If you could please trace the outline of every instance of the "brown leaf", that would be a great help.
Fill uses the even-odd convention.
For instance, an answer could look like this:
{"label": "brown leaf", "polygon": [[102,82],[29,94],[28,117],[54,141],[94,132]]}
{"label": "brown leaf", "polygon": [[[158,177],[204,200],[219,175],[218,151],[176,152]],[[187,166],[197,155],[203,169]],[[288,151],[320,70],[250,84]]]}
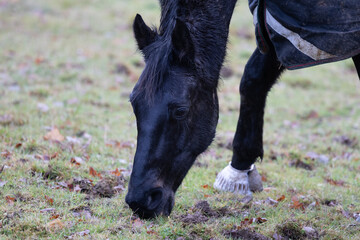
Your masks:
{"label": "brown leaf", "polygon": [[118,168],[116,168],[116,170],[109,172],[113,175],[118,176],[118,177],[122,175],[121,170],[120,172]]}
{"label": "brown leaf", "polygon": [[149,230],[148,229],[147,234],[155,235],[159,235],[158,234],[156,231],[152,230]]}
{"label": "brown leaf", "polygon": [[9,159],[12,155],[12,153],[7,150],[3,151],[5,152],[1,152],[1,157],[6,158],[4,159]]}
{"label": "brown leaf", "polygon": [[143,226],[144,224],[144,223],[141,219],[137,218],[136,219],[132,221],[132,227],[137,228],[139,228]]}
{"label": "brown leaf", "polygon": [[305,210],[304,204],[299,202],[298,198],[295,196],[293,196],[291,200],[292,200],[292,204],[290,208],[297,209]]}
{"label": "brown leaf", "polygon": [[277,200],[279,202],[286,200],[285,199],[285,195],[280,196]]}
{"label": "brown leaf", "polygon": [[50,160],[53,159],[54,159],[58,156],[58,152],[55,152],[54,154],[50,156]]}
{"label": "brown leaf", "polygon": [[45,195],[46,196],[44,196],[47,201],[50,205],[53,205],[54,201],[53,199]]}
{"label": "brown leaf", "polygon": [[99,173],[95,170],[93,169],[95,168],[89,167],[89,174],[94,177],[97,177],[102,178],[101,174]]}
{"label": "brown leaf", "polygon": [[135,146],[135,144],[133,142],[129,141],[125,141],[121,142],[116,140],[112,140],[108,142],[107,141],[106,146],[116,148],[122,149],[125,148],[134,148]]}
{"label": "brown leaf", "polygon": [[59,214],[55,214],[51,216],[49,220],[58,219],[60,215]]}
{"label": "brown leaf", "polygon": [[80,157],[73,157],[72,159],[71,157],[70,163],[77,166],[80,166],[83,161]]}
{"label": "brown leaf", "polygon": [[334,180],[329,178],[325,178],[325,181],[330,184],[336,186],[340,186],[344,187],[346,186],[346,182],[342,180]]}
{"label": "brown leaf", "polygon": [[310,112],[301,117],[302,119],[306,120],[319,118],[319,115],[316,111],[312,110]]}
{"label": "brown leaf", "polygon": [[55,127],[50,131],[43,137],[45,139],[43,140],[52,141],[56,141],[60,142],[64,141],[65,138],[64,137],[56,127]]}
{"label": "brown leaf", "polygon": [[22,143],[17,143],[15,146],[15,148],[20,148],[22,145]]}
{"label": "brown leaf", "polygon": [[60,219],[56,219],[52,221],[50,221],[47,225],[47,227],[51,230],[49,231],[54,231],[62,229],[66,226],[65,225]]}
{"label": "brown leaf", "polygon": [[259,217],[255,219],[254,222],[258,223],[259,224],[267,222],[268,220],[265,218],[263,218]]}
{"label": "brown leaf", "polygon": [[261,181],[263,182],[267,182],[268,180],[267,179],[267,175],[265,173],[261,173]]}
{"label": "brown leaf", "polygon": [[16,200],[14,197],[6,196],[5,197],[7,203],[12,205]]}
{"label": "brown leaf", "polygon": [[200,186],[204,189],[209,189],[210,188],[208,184],[207,184]]}
{"label": "brown leaf", "polygon": [[44,62],[44,59],[41,57],[36,57],[38,58],[35,58],[34,62],[36,62],[34,63],[38,65]]}

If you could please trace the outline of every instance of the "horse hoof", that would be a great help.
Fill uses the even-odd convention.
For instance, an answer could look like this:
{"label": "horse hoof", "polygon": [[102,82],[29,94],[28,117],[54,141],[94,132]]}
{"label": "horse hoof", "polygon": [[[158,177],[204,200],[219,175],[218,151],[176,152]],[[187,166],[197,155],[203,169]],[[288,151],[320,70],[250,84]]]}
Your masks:
{"label": "horse hoof", "polygon": [[259,192],[263,191],[263,187],[261,177],[257,170],[255,165],[254,164],[254,168],[248,173],[249,187],[252,193],[253,192]]}
{"label": "horse hoof", "polygon": [[221,191],[232,192],[236,194],[247,195],[252,195],[252,192],[250,191],[248,173],[251,170],[238,170],[234,168],[229,164],[229,165],[222,170],[217,176],[214,184],[214,188]]}

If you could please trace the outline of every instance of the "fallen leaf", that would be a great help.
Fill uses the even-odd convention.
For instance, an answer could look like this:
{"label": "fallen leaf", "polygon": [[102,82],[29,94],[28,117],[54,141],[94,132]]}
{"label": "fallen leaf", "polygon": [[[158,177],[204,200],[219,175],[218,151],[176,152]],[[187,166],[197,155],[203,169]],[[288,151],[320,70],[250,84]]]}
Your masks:
{"label": "fallen leaf", "polygon": [[267,177],[265,173],[261,173],[260,177],[261,175],[261,181],[263,182],[267,182],[267,180],[268,182]]}
{"label": "fallen leaf", "polygon": [[58,156],[58,152],[55,152],[54,154],[50,156],[50,160],[54,159]]}
{"label": "fallen leaf", "polygon": [[50,231],[54,231],[62,229],[66,226],[65,225],[60,219],[56,219],[51,221],[47,224],[47,228],[48,227]]}
{"label": "fallen leaf", "polygon": [[34,63],[38,65],[44,62],[44,59],[41,57],[36,57],[38,58],[35,58],[34,62],[36,62]]}
{"label": "fallen leaf", "polygon": [[65,138],[64,137],[56,127],[55,127],[50,131],[43,137],[45,141],[46,140],[51,141],[56,141],[60,142],[64,141]]}
{"label": "fallen leaf", "polygon": [[334,180],[329,178],[325,178],[325,181],[330,184],[336,186],[343,186],[343,188],[346,184],[346,182],[342,180]]}
{"label": "fallen leaf", "polygon": [[50,212],[54,212],[57,210],[54,208],[44,208],[46,209],[41,209],[40,211],[41,213]]}
{"label": "fallen leaf", "polygon": [[122,175],[121,170],[120,172],[118,168],[117,167],[115,171],[113,171],[109,172],[113,175],[118,176],[118,177]]}
{"label": "fallen leaf", "polygon": [[328,164],[329,162],[329,157],[326,157],[328,156],[322,154],[318,154],[314,152],[308,152],[306,155],[306,157],[311,159],[314,160],[318,161],[320,163],[324,164]]}
{"label": "fallen leaf", "polygon": [[58,219],[60,215],[59,214],[56,214],[52,215],[49,219],[49,220]]}
{"label": "fallen leaf", "polygon": [[292,204],[290,208],[297,209],[305,210],[304,204],[299,202],[298,198],[295,196],[294,196],[290,199],[292,200]]}
{"label": "fallen leaf", "polygon": [[15,148],[20,148],[22,145],[22,143],[17,143],[15,146]]}
{"label": "fallen leaf", "polygon": [[101,174],[94,170],[94,168],[90,167],[89,168],[89,174],[94,177],[97,177],[102,178]]}
{"label": "fallen leaf", "polygon": [[90,234],[90,230],[86,230],[79,232],[71,234],[72,235],[66,236],[64,237],[67,239],[75,239],[75,237],[80,236],[80,237],[89,235]]}
{"label": "fallen leaf", "polygon": [[265,203],[272,206],[276,206],[278,203],[278,201],[273,199],[269,197],[265,200]]}
{"label": "fallen leaf", "polygon": [[132,221],[132,227],[137,228],[139,228],[143,226],[144,224],[144,223],[141,219],[137,218],[136,219]]}
{"label": "fallen leaf", "polygon": [[286,200],[285,199],[285,195],[280,196],[277,200],[279,202]]}
{"label": "fallen leaf", "polygon": [[6,150],[2,152],[1,151],[1,156],[6,159],[9,159],[12,155],[12,153],[7,150]]}
{"label": "fallen leaf", "polygon": [[111,147],[122,149],[125,148],[134,148],[135,146],[135,144],[134,143],[130,141],[126,141],[120,142],[116,140],[112,140],[108,142],[107,141],[106,146]]}
{"label": "fallen leaf", "polygon": [[50,205],[53,205],[54,201],[53,199],[45,195],[46,196],[44,196],[47,201]]}
{"label": "fallen leaf", "polygon": [[268,192],[273,191],[271,190],[276,190],[276,188],[274,187],[267,187],[263,189],[263,191]]}
{"label": "fallen leaf", "polygon": [[319,115],[316,111],[312,110],[310,112],[301,117],[303,120],[306,120],[319,118]]}
{"label": "fallen leaf", "polygon": [[6,196],[5,198],[7,203],[12,205],[16,200],[14,197]]}
{"label": "fallen leaf", "polygon": [[147,234],[155,235],[159,235],[158,234],[156,231],[152,230],[149,230],[148,229]]}
{"label": "fallen leaf", "polygon": [[205,189],[209,189],[210,188],[208,184],[203,185],[201,187]]}
{"label": "fallen leaf", "polygon": [[264,218],[259,217],[255,219],[254,222],[259,224],[267,222],[268,220],[265,218]]}
{"label": "fallen leaf", "polygon": [[79,166],[85,161],[81,160],[83,159],[79,157],[73,157],[72,159],[71,157],[70,163],[74,165]]}

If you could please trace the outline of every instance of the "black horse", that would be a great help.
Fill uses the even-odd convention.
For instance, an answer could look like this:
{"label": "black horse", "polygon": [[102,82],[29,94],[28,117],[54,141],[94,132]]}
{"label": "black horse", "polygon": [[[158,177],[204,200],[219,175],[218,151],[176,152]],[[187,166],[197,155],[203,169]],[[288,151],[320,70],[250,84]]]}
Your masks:
{"label": "black horse", "polygon": [[[144,56],[146,65],[144,70],[130,97],[131,102],[137,121],[137,147],[126,200],[131,209],[144,218],[153,217],[161,214],[169,215],[173,207],[175,193],[197,156],[210,145],[214,137],[219,113],[217,91],[219,75],[225,56],[230,21],[237,0],[160,0],[161,8],[161,20],[159,30],[149,28],[144,22],[140,15],[136,16],[133,27],[138,46]],[[285,45],[274,42],[278,38],[285,38],[268,25],[266,14],[268,10],[262,0],[258,1],[249,0],[250,7],[254,14],[259,44],[247,64],[240,84],[241,108],[237,128],[233,143],[233,157],[230,165],[220,172],[214,186],[219,189],[244,194],[251,194],[250,191],[262,191],[262,186],[258,179],[258,175],[253,165],[256,160],[263,157],[263,118],[267,94],[277,79],[287,66],[288,62],[279,60],[279,46]],[[357,67],[360,68],[360,43],[351,56],[345,54],[342,59],[352,57]],[[336,60],[332,54],[328,59],[324,54],[308,65],[301,63],[305,66]],[[298,55],[297,59],[309,62],[307,56]],[[290,61],[294,66],[298,65]]]}

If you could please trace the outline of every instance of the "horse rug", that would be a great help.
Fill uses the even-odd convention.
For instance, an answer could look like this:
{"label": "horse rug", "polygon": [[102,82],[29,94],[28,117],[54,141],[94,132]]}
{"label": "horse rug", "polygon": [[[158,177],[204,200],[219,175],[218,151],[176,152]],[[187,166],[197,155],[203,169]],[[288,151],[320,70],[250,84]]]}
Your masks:
{"label": "horse rug", "polygon": [[263,54],[269,51],[269,41],[274,46],[278,59],[282,65],[289,69],[297,69],[325,63],[337,61],[352,57],[360,53],[360,0],[248,0],[250,9],[254,17],[255,33],[258,47]]}

